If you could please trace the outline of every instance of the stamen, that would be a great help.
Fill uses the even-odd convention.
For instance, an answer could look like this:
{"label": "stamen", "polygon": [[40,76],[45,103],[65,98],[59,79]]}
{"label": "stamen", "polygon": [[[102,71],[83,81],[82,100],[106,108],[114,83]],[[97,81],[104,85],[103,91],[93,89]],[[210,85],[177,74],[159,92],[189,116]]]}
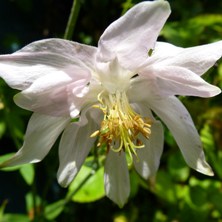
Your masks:
{"label": "stamen", "polygon": [[98,94],[98,98],[99,104],[92,107],[98,108],[104,113],[104,117],[101,123],[101,128],[92,133],[90,137],[98,137],[98,141],[97,146],[106,146],[109,151],[110,149],[115,152],[119,152],[124,151],[128,153],[132,163],[133,156],[137,156],[137,149],[143,148],[145,146],[138,136],[141,135],[147,139],[149,139],[151,133],[151,129],[152,120],[147,117],[143,118],[137,113],[133,110],[129,103],[125,92],[120,92],[118,91],[114,94],[109,94],[104,91]]}
{"label": "stamen", "polygon": [[90,135],[90,137],[95,137],[99,135],[100,133],[99,129],[98,131],[97,129],[95,132]]}

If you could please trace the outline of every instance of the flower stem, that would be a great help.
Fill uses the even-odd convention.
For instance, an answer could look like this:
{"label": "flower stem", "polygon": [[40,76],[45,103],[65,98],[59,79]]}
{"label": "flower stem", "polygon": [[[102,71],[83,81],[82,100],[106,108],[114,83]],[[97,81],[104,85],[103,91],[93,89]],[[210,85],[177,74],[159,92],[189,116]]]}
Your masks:
{"label": "flower stem", "polygon": [[85,184],[94,174],[95,176],[95,174],[99,169],[100,167],[98,162],[95,158],[91,165],[92,170],[90,172],[83,180],[75,190],[73,190],[73,192],[65,198],[65,203],[68,203],[72,198]]}
{"label": "flower stem", "polygon": [[70,14],[68,22],[66,28],[64,36],[64,39],[70,40],[72,38],[75,27],[75,26],[78,16],[80,9],[80,0],[74,0],[73,3]]}
{"label": "flower stem", "polygon": [[[38,221],[38,213],[37,208],[36,193],[36,179],[33,180],[35,181],[33,181],[31,189],[32,189],[32,203],[33,201],[32,205],[33,204],[32,208],[33,218],[32,218],[33,220],[31,221],[36,222]],[[35,166],[34,169],[36,169]]]}
{"label": "flower stem", "polygon": [[[100,167],[98,162],[94,160],[91,166],[92,168],[92,170],[90,172],[83,180],[75,190],[74,190],[63,199],[57,206],[58,207],[68,204],[72,199],[75,194],[80,190],[93,175],[98,171]],[[52,209],[47,213],[51,213],[52,210],[55,210],[53,209]]]}
{"label": "flower stem", "polygon": [[92,170],[83,180],[79,185],[71,194],[66,197],[65,202],[66,203],[70,202],[70,201],[75,194],[81,189],[90,178],[94,175],[96,171],[94,170]]}

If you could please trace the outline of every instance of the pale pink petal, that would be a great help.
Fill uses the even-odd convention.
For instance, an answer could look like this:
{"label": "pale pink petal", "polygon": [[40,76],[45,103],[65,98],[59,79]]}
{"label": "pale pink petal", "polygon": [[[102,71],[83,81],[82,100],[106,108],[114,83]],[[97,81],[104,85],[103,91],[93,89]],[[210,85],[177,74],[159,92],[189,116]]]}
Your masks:
{"label": "pale pink petal", "polygon": [[[81,66],[86,67],[93,70],[94,66],[95,55],[98,49],[95,47],[71,41],[55,38],[51,39],[46,39],[34,42],[26,46],[20,50],[13,54],[16,55],[20,55],[21,52],[24,56],[29,55],[31,56],[31,59],[26,58],[28,63],[31,60],[35,65],[35,61],[33,61],[32,56],[35,58],[36,55],[40,60],[42,64],[50,65],[54,67],[60,68],[72,65],[77,65]],[[45,60],[50,58],[50,61]]]}
{"label": "pale pink petal", "polygon": [[[39,78],[28,88],[15,96],[15,101],[17,105],[25,109],[26,109],[43,114],[57,116],[65,116],[72,115],[69,113],[73,113],[73,109],[75,109],[76,115],[78,115],[80,111],[82,105],[84,101],[82,98],[87,92],[87,85],[90,80],[90,73],[85,70],[80,69],[76,67],[70,67],[69,69],[76,73],[76,76],[71,78],[68,74],[65,73],[59,74],[63,71],[58,71],[51,73]],[[72,107],[75,103],[75,108]]]}
{"label": "pale pink petal", "polygon": [[99,128],[94,120],[95,116],[93,109],[87,115],[83,114],[81,115],[81,119],[77,122],[70,123],[70,124],[65,130],[62,136],[59,146],[59,158],[60,162],[59,169],[57,175],[58,181],[63,187],[67,187],[70,183],[75,177],[79,171],[85,159],[93,146],[95,142],[95,138],[92,138],[89,136]]}
{"label": "pale pink petal", "polygon": [[4,55],[0,56],[0,75],[11,87],[16,89],[23,90],[29,87],[35,80],[48,74],[53,73],[57,74],[56,71],[59,71],[62,76],[62,71],[67,73],[73,78],[75,78],[76,73],[69,68],[73,66],[92,71],[94,67],[95,54],[97,50],[95,47],[84,45],[78,43],[60,39],[48,39],[34,42],[30,44],[18,51],[13,54],[9,55]]}
{"label": "pale pink petal", "polygon": [[131,69],[137,69],[139,65],[148,57],[148,53],[150,49],[154,48],[155,42],[158,36],[161,29],[170,13],[170,7],[167,1],[158,0],[156,1],[148,1],[140,3],[136,5],[127,12],[121,17],[110,25],[104,32],[99,41],[98,48],[98,52],[97,59],[102,62],[110,61],[117,57],[118,60],[123,67]]}
{"label": "pale pink petal", "polygon": [[11,166],[23,164],[28,163],[32,163],[41,161],[47,154],[55,142],[58,137],[64,129],[69,122],[69,118],[59,117],[53,117],[49,116],[41,115],[34,113],[30,119],[28,125],[27,130],[25,136],[24,143],[21,149],[10,159],[1,164],[1,167]]}
{"label": "pale pink petal", "polygon": [[144,117],[148,118],[152,120],[151,129],[151,134],[148,139],[147,139],[141,135],[139,138],[145,146],[144,148],[139,149],[135,150],[137,151],[137,157],[139,158],[134,158],[134,166],[136,170],[144,179],[148,179],[151,176],[155,175],[155,174],[158,169],[160,161],[161,156],[163,151],[164,141],[164,134],[162,125],[160,121],[155,120],[155,119],[150,109],[145,102],[140,103],[132,104],[131,104],[135,111],[143,117]]}
{"label": "pale pink petal", "polygon": [[120,64],[118,60],[116,58],[110,62],[105,63],[101,62],[102,63],[98,62],[96,63],[97,67],[97,78],[102,85],[107,91],[111,93],[115,93],[116,91],[120,91],[128,88],[130,83],[130,78],[136,74],[132,72],[123,68]]}
{"label": "pale pink petal", "polygon": [[218,41],[213,43],[204,45],[187,48],[185,48],[177,47],[169,43],[157,42],[153,53],[149,60],[147,60],[148,65],[149,64],[153,64],[154,62],[156,66],[176,66],[185,68],[199,75],[203,74],[216,63],[217,60],[221,58],[222,54],[222,41]]}
{"label": "pale pink petal", "polygon": [[160,94],[160,90],[157,86],[155,79],[155,77],[149,78],[147,78],[143,76],[138,76],[136,77],[131,79],[130,87],[127,92],[127,95],[131,103],[136,102],[136,103],[145,101],[151,97],[154,99],[160,99],[158,98],[162,96]]}
{"label": "pale pink petal", "polygon": [[167,97],[162,99],[156,100],[149,99],[149,103],[151,108],[162,120],[167,126],[173,135],[182,153],[185,160],[190,167],[204,174],[209,175],[213,175],[211,168],[206,161],[202,147],[202,142],[201,144],[200,138],[191,118],[189,113],[180,101],[175,97]]}
{"label": "pale pink petal", "polygon": [[125,153],[124,152],[118,153],[114,152],[110,150],[106,158],[105,167],[104,177],[105,189],[106,194],[110,199],[121,207],[126,203],[130,193],[130,185],[128,168],[126,160]]}
{"label": "pale pink petal", "polygon": [[164,137],[162,124],[158,121],[154,121],[152,124],[151,130],[151,134],[149,139],[142,137],[140,139],[143,143],[145,146],[144,148],[138,149],[137,150],[138,159],[134,157],[134,165],[137,172],[145,179],[147,179],[151,176],[155,175],[158,169],[160,161],[161,156],[163,151],[164,141]]}
{"label": "pale pink petal", "polygon": [[191,71],[185,68],[176,66],[165,66],[161,65],[154,65],[150,67],[146,67],[140,74],[145,79],[141,79],[141,81],[152,81],[155,88],[156,93],[158,92],[159,94],[164,96],[175,95],[200,96],[198,97],[211,97],[219,94],[221,91],[219,88],[206,82],[202,78]]}

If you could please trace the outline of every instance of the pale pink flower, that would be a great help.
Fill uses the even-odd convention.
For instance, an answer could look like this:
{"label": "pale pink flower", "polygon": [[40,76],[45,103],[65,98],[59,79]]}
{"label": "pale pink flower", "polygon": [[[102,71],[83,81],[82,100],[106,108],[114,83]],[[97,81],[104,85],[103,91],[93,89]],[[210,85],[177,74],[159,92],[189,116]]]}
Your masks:
{"label": "pale pink flower", "polygon": [[[164,139],[162,123],[154,118],[152,112],[159,116],[172,133],[188,165],[203,174],[214,175],[210,167],[206,162],[198,133],[188,112],[176,95],[207,97],[215,96],[221,92],[219,88],[204,81],[201,77],[222,55],[222,41],[186,49],[157,41],[159,33],[170,13],[170,8],[168,2],[162,0],[152,1],[148,1],[137,4],[123,16],[111,24],[103,33],[98,43],[98,47],[89,46],[61,39],[48,39],[31,43],[20,50],[10,55],[1,55],[0,60],[0,75],[10,87],[21,90],[15,97],[15,101],[18,106],[34,112],[28,125],[23,146],[13,157],[0,166],[8,166],[41,161],[47,154],[58,137],[62,133],[59,149],[60,166],[58,172],[58,180],[61,185],[66,187],[73,180],[97,139],[97,145],[106,149],[105,173],[104,178],[105,190],[108,197],[121,206],[126,202],[130,191],[129,175],[126,157],[128,154],[136,170],[142,177],[146,179],[155,174],[158,168],[163,148]],[[77,122],[71,120],[75,118],[80,118]]]}

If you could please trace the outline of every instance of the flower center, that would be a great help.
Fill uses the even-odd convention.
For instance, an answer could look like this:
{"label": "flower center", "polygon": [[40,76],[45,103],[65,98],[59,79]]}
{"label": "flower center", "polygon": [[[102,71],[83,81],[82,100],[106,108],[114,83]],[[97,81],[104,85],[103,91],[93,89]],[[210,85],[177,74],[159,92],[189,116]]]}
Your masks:
{"label": "flower center", "polygon": [[99,108],[104,113],[104,117],[102,122],[100,130],[95,131],[91,136],[92,137],[98,136],[98,142],[97,146],[100,147],[105,145],[109,151],[111,148],[113,151],[118,152],[124,151],[128,153],[132,161],[133,155],[137,156],[136,149],[145,147],[144,145],[140,139],[139,140],[140,135],[148,139],[151,133],[151,119],[147,118],[143,118],[133,110],[129,103],[125,92],[120,92],[118,91],[113,94],[109,94],[103,91],[98,96],[99,105],[95,105],[94,107]]}

